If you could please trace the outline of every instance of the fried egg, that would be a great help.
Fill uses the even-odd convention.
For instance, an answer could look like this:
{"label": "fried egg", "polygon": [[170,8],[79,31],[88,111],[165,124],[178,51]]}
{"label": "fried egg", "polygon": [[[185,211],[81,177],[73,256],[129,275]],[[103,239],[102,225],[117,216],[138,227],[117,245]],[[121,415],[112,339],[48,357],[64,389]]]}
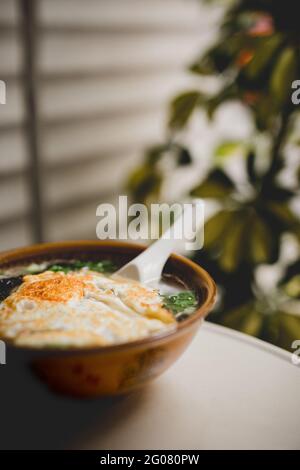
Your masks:
{"label": "fried egg", "polygon": [[163,307],[162,299],[157,291],[144,286],[137,282],[121,278],[112,278],[84,268],[80,270],[68,273],[47,271],[40,274],[24,276],[22,284],[0,304],[0,337],[11,341],[18,346],[37,347],[84,347],[105,346],[137,340],[158,332],[176,328],[176,321],[171,313]]}

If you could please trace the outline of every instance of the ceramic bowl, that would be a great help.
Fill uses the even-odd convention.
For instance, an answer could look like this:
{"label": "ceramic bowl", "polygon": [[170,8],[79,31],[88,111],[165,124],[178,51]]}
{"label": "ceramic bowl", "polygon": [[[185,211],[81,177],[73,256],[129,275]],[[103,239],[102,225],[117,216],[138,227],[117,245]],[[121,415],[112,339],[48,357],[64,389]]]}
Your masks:
{"label": "ceramic bowl", "polygon": [[[199,308],[188,318],[179,323],[175,331],[163,332],[141,340],[107,347],[73,349],[25,348],[7,347],[18,351],[17,354],[29,361],[34,372],[52,389],[58,392],[79,397],[87,397],[104,396],[125,393],[148,383],[161,374],[172,365],[188,346],[200,325],[213,306],[216,293],[215,283],[207,272],[198,265],[183,256],[172,255],[165,266],[164,275],[169,275],[177,277],[190,289],[195,291],[199,299]],[[69,242],[42,244],[18,249],[0,254],[0,269],[4,269],[15,265],[54,259],[112,260],[117,266],[121,266],[139,254],[145,248],[140,245],[115,241],[73,241]]]}

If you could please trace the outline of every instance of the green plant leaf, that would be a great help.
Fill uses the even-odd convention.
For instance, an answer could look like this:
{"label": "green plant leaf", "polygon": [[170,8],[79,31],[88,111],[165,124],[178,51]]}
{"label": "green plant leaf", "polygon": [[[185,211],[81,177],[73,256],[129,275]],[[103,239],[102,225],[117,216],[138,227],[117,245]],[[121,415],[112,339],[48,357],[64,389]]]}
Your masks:
{"label": "green plant leaf", "polygon": [[299,259],[287,267],[286,271],[283,278],[282,279],[280,284],[282,285],[287,283],[288,282],[296,276],[298,276],[300,273],[300,259]]}
{"label": "green plant leaf", "polygon": [[145,202],[150,195],[158,194],[161,186],[162,180],[162,176],[152,166],[144,165],[139,167],[132,173],[128,182],[128,187],[135,201]]}
{"label": "green plant leaf", "polygon": [[272,232],[270,230],[268,226],[263,220],[256,216],[253,216],[249,222],[249,255],[251,260],[253,264],[266,263],[271,261],[273,242]]}
{"label": "green plant leaf", "polygon": [[287,350],[291,351],[291,346],[293,341],[300,338],[300,317],[283,312],[279,312],[272,315],[265,317],[264,322],[264,327],[262,333],[260,337],[264,340],[272,343]]}
{"label": "green plant leaf", "polygon": [[230,211],[222,210],[212,217],[205,223],[204,232],[204,248],[209,249],[215,245],[222,243],[223,238],[222,237],[225,232],[230,228],[231,222],[234,216],[234,212]]}
{"label": "green plant leaf", "polygon": [[196,197],[205,198],[223,198],[231,195],[235,188],[234,184],[230,178],[220,169],[216,169],[211,172],[208,176],[204,182],[203,182],[197,187],[192,190],[191,194]]}
{"label": "green plant leaf", "polygon": [[267,206],[268,210],[273,214],[281,226],[282,230],[285,231],[291,230],[299,228],[299,218],[292,211],[287,204],[282,203],[278,202],[274,202],[268,201]]}
{"label": "green plant leaf", "polygon": [[291,100],[291,85],[293,81],[297,78],[297,72],[299,68],[298,60],[296,50],[292,47],[288,47],[283,50],[274,68],[270,81],[270,88],[273,98],[278,105],[279,106],[283,106],[286,102]]}
{"label": "green plant leaf", "polygon": [[278,110],[275,101],[272,96],[266,94],[262,96],[261,95],[258,101],[255,105],[253,109],[253,114],[256,126],[259,131],[263,131],[267,130],[272,127],[275,119],[278,113]]}
{"label": "green plant leaf", "polygon": [[216,73],[221,73],[225,71],[230,65],[232,63],[233,57],[229,52],[224,45],[217,44],[217,45],[208,50],[206,54],[201,57],[194,63],[189,68],[191,72],[201,75],[212,75]]}
{"label": "green plant leaf", "polygon": [[298,274],[297,274],[288,281],[284,287],[284,290],[287,295],[291,297],[296,299],[300,299],[300,269]]}
{"label": "green plant leaf", "polygon": [[279,343],[280,346],[286,349],[291,350],[291,345],[294,340],[300,338],[300,317],[295,315],[284,312],[279,313],[281,322],[280,334]]}
{"label": "green plant leaf", "polygon": [[211,75],[215,74],[216,71],[213,63],[209,54],[206,54],[206,55],[202,57],[191,65],[190,64],[189,70],[193,73],[201,75]]}
{"label": "green plant leaf", "polygon": [[203,98],[201,93],[197,91],[190,91],[180,95],[175,98],[171,104],[169,122],[169,126],[174,129],[180,129],[184,127],[187,123],[192,114],[196,108],[201,102]]}
{"label": "green plant leaf", "polygon": [[224,73],[226,71],[236,66],[236,60],[241,51],[248,48],[258,41],[244,34],[239,34],[236,30],[234,35],[229,31],[225,31],[224,27],[222,38],[194,63],[189,69],[193,72],[202,75],[208,75]]}
{"label": "green plant leaf", "polygon": [[291,346],[293,341],[300,338],[300,319],[298,316],[292,315],[283,311],[280,311],[265,315],[257,310],[254,301],[249,302],[237,307],[232,310],[226,311],[222,318],[222,324],[228,327],[259,338],[272,343],[289,351],[291,351]]}
{"label": "green plant leaf", "polygon": [[209,119],[212,119],[217,108],[222,104],[228,101],[234,100],[237,99],[238,95],[238,91],[236,85],[231,83],[232,84],[227,85],[216,95],[204,100],[203,101],[202,103],[206,110],[207,115]]}
{"label": "green plant leaf", "polygon": [[151,165],[155,165],[160,159],[163,155],[165,153],[170,150],[170,144],[159,144],[161,145],[156,145],[146,149],[145,155],[146,159],[146,163],[151,166]]}
{"label": "green plant leaf", "polygon": [[276,53],[283,42],[283,36],[278,33],[265,38],[264,42],[255,50],[252,60],[248,63],[244,69],[244,72],[249,79],[250,80],[263,79],[262,75],[274,60],[276,57]]}
{"label": "green plant leaf", "polygon": [[241,151],[245,150],[244,144],[240,141],[225,141],[216,147],[215,152],[214,150],[214,155],[217,160],[221,160],[225,159],[235,153],[236,151],[241,150]]}
{"label": "green plant leaf", "polygon": [[244,251],[247,244],[245,240],[249,230],[248,222],[248,218],[244,212],[240,211],[236,211],[229,228],[226,233],[223,237],[223,241],[222,252],[220,256],[219,261],[220,265],[224,271],[232,272],[237,269],[245,255]]}
{"label": "green plant leaf", "polygon": [[172,152],[176,159],[177,164],[180,166],[188,165],[192,162],[192,158],[189,150],[185,147],[176,143],[169,142],[165,144],[156,145],[147,149],[145,154],[146,160],[146,165],[155,166],[164,155],[168,152]]}
{"label": "green plant leaf", "polygon": [[240,306],[226,313],[223,322],[225,326],[235,329],[247,334],[254,336],[259,336],[260,334],[263,323],[263,318],[262,314],[256,311],[253,301],[248,303]]}

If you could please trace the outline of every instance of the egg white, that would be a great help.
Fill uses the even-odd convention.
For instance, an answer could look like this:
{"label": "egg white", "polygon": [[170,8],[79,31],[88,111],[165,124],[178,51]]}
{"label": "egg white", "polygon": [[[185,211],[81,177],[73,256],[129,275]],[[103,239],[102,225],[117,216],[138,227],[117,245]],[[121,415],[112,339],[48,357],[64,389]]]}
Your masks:
{"label": "egg white", "polygon": [[[138,283],[120,278],[115,279],[84,269],[68,274],[58,273],[62,276],[71,276],[70,279],[76,279],[84,281],[84,292],[82,298],[75,293],[65,302],[44,300],[22,297],[22,287],[24,283],[4,301],[0,305],[0,337],[8,339],[20,346],[41,347],[88,347],[112,345],[144,338],[159,331],[176,328],[176,322],[171,313],[164,309],[159,293]],[[52,279],[59,274],[47,272],[42,274],[27,276],[24,282],[28,284],[43,279]]]}

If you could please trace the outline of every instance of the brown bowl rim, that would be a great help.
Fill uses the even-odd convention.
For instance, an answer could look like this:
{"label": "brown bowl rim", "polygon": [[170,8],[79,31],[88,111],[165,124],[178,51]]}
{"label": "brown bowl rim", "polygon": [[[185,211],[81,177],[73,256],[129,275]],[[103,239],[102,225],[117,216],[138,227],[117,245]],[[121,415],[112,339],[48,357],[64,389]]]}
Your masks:
{"label": "brown bowl rim", "polygon": [[[167,339],[171,339],[206,317],[206,316],[215,303],[217,290],[215,282],[206,270],[186,257],[172,253],[170,258],[188,266],[205,282],[208,292],[207,298],[190,317],[177,324],[176,330],[159,333],[142,339],[109,346],[75,347],[62,348],[52,347],[42,347],[38,348],[27,346],[17,346],[8,340],[4,339],[7,344],[15,349],[37,352],[57,353],[61,354],[70,353],[85,353],[89,352],[106,353],[115,352],[152,344]],[[79,247],[86,248],[96,248],[100,246],[105,247],[118,247],[132,249],[142,251],[147,248],[147,245],[115,240],[104,241],[96,240],[72,240],[68,241],[40,243],[5,251],[0,253],[0,268],[2,264],[14,262],[14,257],[35,255],[40,252],[44,255],[46,250],[70,249]]]}

